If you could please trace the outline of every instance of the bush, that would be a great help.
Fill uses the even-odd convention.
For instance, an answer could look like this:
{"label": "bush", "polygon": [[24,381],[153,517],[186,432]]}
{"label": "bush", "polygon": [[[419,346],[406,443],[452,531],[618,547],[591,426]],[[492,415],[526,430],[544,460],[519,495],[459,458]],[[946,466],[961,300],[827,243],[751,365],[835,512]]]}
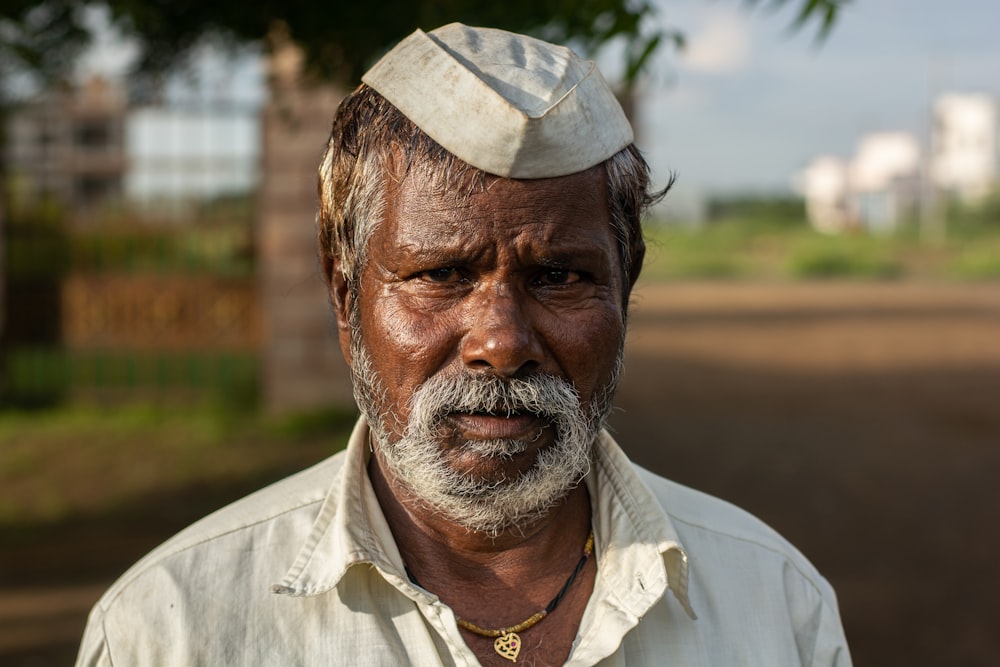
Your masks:
{"label": "bush", "polygon": [[710,200],[707,209],[707,218],[711,221],[722,221],[726,223],[737,221],[751,223],[758,227],[781,228],[804,226],[807,219],[804,200],[798,197],[758,196],[747,196],[719,197]]}
{"label": "bush", "polygon": [[[0,340],[0,362],[5,376],[18,370],[9,368],[13,362],[8,358],[11,349],[19,345],[57,346],[62,338],[61,299],[62,281],[70,266],[69,238],[63,210],[53,202],[43,201],[29,207],[11,207],[8,212],[9,218],[3,229],[6,241],[0,247],[6,250],[6,267],[2,287],[5,291],[2,336]],[[45,407],[56,403],[63,397],[60,385],[44,382],[28,383],[20,393],[8,380],[3,387],[2,401],[24,407]],[[28,363],[40,369],[40,377],[51,375],[43,360],[29,358]]]}
{"label": "bush", "polygon": [[902,265],[897,259],[887,256],[884,251],[870,243],[853,243],[843,239],[823,239],[813,241],[793,251],[788,262],[788,269],[793,276],[799,278],[864,278],[887,279],[899,277],[903,271]]}
{"label": "bush", "polygon": [[949,267],[950,274],[960,279],[980,280],[987,279],[1000,279],[1000,240],[993,243],[985,243],[968,249],[960,254]]}

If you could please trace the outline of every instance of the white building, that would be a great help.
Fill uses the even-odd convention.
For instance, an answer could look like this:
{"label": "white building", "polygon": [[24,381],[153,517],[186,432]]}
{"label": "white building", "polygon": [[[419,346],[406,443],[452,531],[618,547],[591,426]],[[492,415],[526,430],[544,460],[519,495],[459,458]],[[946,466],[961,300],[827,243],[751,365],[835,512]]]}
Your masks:
{"label": "white building", "polygon": [[921,155],[919,144],[911,135],[899,131],[866,135],[860,142],[853,158],[848,162],[832,156],[821,156],[814,159],[800,175],[798,189],[805,198],[807,213],[811,224],[820,232],[835,233],[857,226],[877,233],[893,230],[904,215],[914,209],[918,202],[920,189]]}
{"label": "white building", "polygon": [[867,135],[863,137],[848,168],[848,179],[850,186],[850,206],[855,218],[862,227],[877,232],[887,232],[893,230],[906,213],[914,211],[919,201],[921,169],[921,153],[918,141],[911,135],[901,132],[887,132]]}
{"label": "white building", "polygon": [[12,191],[20,201],[29,202],[50,198],[62,203],[75,221],[83,221],[104,207],[115,204],[122,198],[123,180],[128,165],[123,130],[127,110],[124,89],[101,77],[92,77],[79,87],[57,86],[15,108],[6,119],[6,144],[4,150]]}
{"label": "white building", "polygon": [[866,135],[859,143],[854,155],[847,164],[835,157],[821,156],[814,159],[797,177],[797,188],[805,198],[807,211],[811,224],[820,231],[832,233],[854,226],[878,232],[893,230],[905,215],[930,201],[935,191],[957,197],[966,202],[974,202],[1000,187],[1000,115],[996,102],[989,95],[948,93],[940,96],[935,102],[928,155],[922,155],[920,143],[911,135],[901,132],[889,132]]}
{"label": "white building", "polygon": [[847,164],[841,159],[834,156],[821,156],[814,159],[801,174],[799,189],[805,199],[807,215],[813,227],[822,232],[830,234],[841,232],[853,223],[848,206],[849,185]]}
{"label": "white building", "polygon": [[934,120],[931,141],[930,174],[934,186],[967,202],[981,198],[996,186],[998,174],[998,116],[997,105],[988,95],[951,93],[940,96],[934,105],[933,116]]}

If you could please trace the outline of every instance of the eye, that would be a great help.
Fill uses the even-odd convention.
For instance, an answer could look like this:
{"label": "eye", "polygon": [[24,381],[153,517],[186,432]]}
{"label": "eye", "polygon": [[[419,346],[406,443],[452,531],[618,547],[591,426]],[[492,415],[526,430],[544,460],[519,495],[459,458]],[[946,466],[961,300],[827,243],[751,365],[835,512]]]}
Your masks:
{"label": "eye", "polygon": [[440,268],[423,271],[418,273],[416,277],[427,282],[440,283],[460,282],[463,278],[459,270],[453,267]]}
{"label": "eye", "polygon": [[582,278],[581,274],[567,269],[547,269],[538,276],[537,282],[542,285],[553,286],[573,284],[579,282]]}

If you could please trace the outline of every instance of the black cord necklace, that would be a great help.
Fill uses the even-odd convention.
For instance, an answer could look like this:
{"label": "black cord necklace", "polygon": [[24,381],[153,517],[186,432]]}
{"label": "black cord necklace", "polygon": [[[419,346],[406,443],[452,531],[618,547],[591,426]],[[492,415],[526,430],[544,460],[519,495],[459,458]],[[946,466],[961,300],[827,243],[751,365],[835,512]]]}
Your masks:
{"label": "black cord necklace", "polygon": [[[495,638],[494,649],[498,655],[516,663],[516,659],[521,649],[522,643],[518,633],[528,630],[555,610],[583,568],[587,560],[593,551],[594,543],[594,535],[591,529],[585,544],[583,554],[567,580],[560,590],[544,609],[534,614],[520,623],[513,626],[497,629],[485,628],[460,618],[455,617],[459,626],[473,633],[484,637]],[[421,586],[412,572],[404,565],[407,576],[414,585]]]}

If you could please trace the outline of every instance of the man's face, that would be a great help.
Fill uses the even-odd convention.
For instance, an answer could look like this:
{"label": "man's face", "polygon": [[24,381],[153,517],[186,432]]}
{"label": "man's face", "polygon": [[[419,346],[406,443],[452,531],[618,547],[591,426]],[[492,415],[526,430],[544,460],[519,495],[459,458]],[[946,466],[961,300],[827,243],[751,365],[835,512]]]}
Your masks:
{"label": "man's face", "polygon": [[[586,472],[593,439],[610,406],[624,336],[622,274],[607,207],[605,175],[601,167],[570,176],[532,181],[491,180],[485,190],[463,198],[440,190],[421,171],[414,170],[388,194],[384,218],[369,241],[356,307],[357,329],[348,350],[362,407],[372,423],[380,462],[419,497],[475,529],[498,530],[506,522],[527,520],[561,498]],[[495,507],[506,489],[511,501],[532,506],[511,509],[505,518],[470,518],[452,505],[470,502]]]}

